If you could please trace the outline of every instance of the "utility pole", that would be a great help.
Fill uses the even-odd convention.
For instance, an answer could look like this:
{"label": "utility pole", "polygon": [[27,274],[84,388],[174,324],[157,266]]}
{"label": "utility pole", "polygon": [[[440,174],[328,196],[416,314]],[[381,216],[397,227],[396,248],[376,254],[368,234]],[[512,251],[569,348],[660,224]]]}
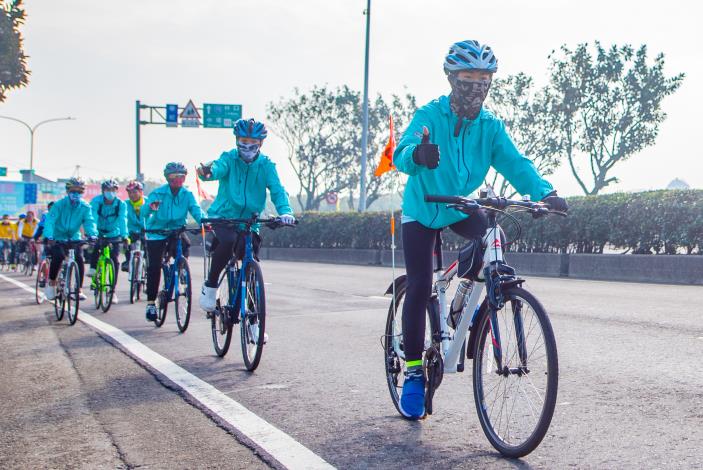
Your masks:
{"label": "utility pole", "polygon": [[367,0],[366,17],[366,36],[365,59],[364,79],[363,102],[363,116],[362,139],[361,169],[360,182],[360,190],[359,211],[363,213],[366,209],[366,190],[367,184],[366,180],[368,135],[368,115],[369,111],[368,106],[368,83],[369,61],[370,24],[371,8],[371,0]]}

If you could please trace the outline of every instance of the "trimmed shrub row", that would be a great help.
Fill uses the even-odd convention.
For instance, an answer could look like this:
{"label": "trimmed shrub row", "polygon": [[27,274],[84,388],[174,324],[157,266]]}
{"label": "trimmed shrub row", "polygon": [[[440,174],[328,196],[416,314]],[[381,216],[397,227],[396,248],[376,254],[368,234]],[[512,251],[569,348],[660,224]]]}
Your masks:
{"label": "trimmed shrub row", "polygon": [[[621,193],[597,196],[567,198],[571,209],[567,218],[552,216],[534,219],[529,214],[519,213],[513,215],[520,223],[522,230],[520,239],[511,244],[511,250],[519,252],[568,253],[602,253],[606,248],[629,253],[700,254],[703,250],[703,190],[663,190],[634,193]],[[264,246],[277,247],[390,249],[389,213],[374,212],[360,213],[322,213],[310,212],[300,215],[300,223],[296,228],[271,231],[263,229]],[[443,235],[445,249],[455,250],[463,246],[464,241],[450,230],[446,230]],[[515,224],[508,217],[502,216],[499,220],[509,240],[513,240],[517,233]],[[400,213],[396,211],[396,245],[402,247]]]}

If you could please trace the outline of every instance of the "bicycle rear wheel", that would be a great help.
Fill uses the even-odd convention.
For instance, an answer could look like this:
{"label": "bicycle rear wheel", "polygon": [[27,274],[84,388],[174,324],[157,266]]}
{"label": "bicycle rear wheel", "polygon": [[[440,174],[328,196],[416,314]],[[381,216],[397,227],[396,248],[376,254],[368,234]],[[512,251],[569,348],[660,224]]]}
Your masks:
{"label": "bicycle rear wheel", "polygon": [[100,287],[102,299],[101,302],[101,310],[105,313],[110,309],[114,295],[115,285],[115,265],[112,259],[105,259],[104,268],[104,278],[100,279],[101,283]]}
{"label": "bicycle rear wheel", "polygon": [[35,302],[40,305],[45,299],[43,291],[48,281],[48,262],[43,259],[38,269],[35,284]]}
{"label": "bicycle rear wheel", "polygon": [[129,279],[130,287],[130,295],[129,300],[132,305],[139,297],[140,282],[139,263],[139,257],[135,252],[132,256],[130,263]]}
{"label": "bicycle rear wheel", "polygon": [[79,308],[80,292],[80,279],[78,267],[75,262],[71,262],[68,267],[66,282],[66,286],[64,290],[65,294],[65,299],[67,307],[67,316],[70,325],[74,325],[77,320]]}
{"label": "bicycle rear wheel", "polygon": [[161,327],[165,321],[167,313],[169,300],[169,291],[168,287],[169,283],[169,279],[171,276],[171,270],[167,269],[167,274],[163,276],[163,288],[159,292],[156,299],[157,313],[156,320],[155,318],[154,322],[157,327]]}
{"label": "bicycle rear wheel", "polygon": [[[55,299],[53,300],[54,306],[55,316],[57,321],[61,321],[64,315],[65,309],[65,300],[63,296],[63,280],[59,279],[55,287]],[[62,274],[60,272],[60,277]]]}
{"label": "bicycle rear wheel", "polygon": [[[384,351],[386,378],[389,391],[392,401],[397,411],[403,416],[400,407],[400,397],[405,377],[405,355],[402,332],[402,313],[406,290],[406,285],[403,283],[397,283],[395,296],[396,294],[395,310],[392,300],[389,307],[386,325],[385,334],[382,339],[382,343]],[[424,350],[428,349],[432,343],[431,337],[432,333],[429,310],[427,310],[425,333]]]}
{"label": "bicycle rear wheel", "polygon": [[266,311],[265,298],[265,290],[263,278],[260,267],[256,261],[251,261],[246,264],[245,279],[245,312],[240,324],[240,333],[242,352],[245,365],[248,371],[252,371],[256,369],[260,361],[265,341],[265,315]]}
{"label": "bicycle rear wheel", "polygon": [[213,344],[216,354],[220,357],[225,356],[229,349],[232,337],[233,322],[231,316],[239,313],[237,312],[229,312],[234,309],[229,304],[232,291],[227,274],[227,268],[221,276],[218,286],[216,305],[216,309],[210,313],[211,319],[211,329]]}
{"label": "bicycle rear wheel", "polygon": [[474,345],[473,384],[475,403],[480,423],[489,441],[501,454],[513,458],[521,457],[530,453],[539,445],[549,428],[557,399],[558,377],[558,362],[556,344],[551,324],[545,310],[534,296],[519,286],[504,289],[505,306],[493,315],[489,310],[483,312],[476,327],[478,336]]}
{"label": "bicycle rear wheel", "polygon": [[175,311],[178,329],[183,334],[188,327],[191,311],[192,297],[191,280],[188,262],[185,258],[181,258],[179,262],[176,278],[178,295],[175,298]]}

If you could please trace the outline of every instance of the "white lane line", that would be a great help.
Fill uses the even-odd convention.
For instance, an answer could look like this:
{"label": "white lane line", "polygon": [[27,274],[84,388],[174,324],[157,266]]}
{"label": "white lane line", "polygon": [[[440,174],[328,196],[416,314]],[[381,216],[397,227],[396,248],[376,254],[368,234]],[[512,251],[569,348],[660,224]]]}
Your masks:
{"label": "white lane line", "polygon": [[[226,422],[285,467],[293,469],[329,469],[334,467],[290,436],[258,416],[208,383],[200,379],[119,329],[94,317],[79,309],[79,320],[116,341],[131,354],[162,374],[185,391],[201,404]],[[35,289],[0,273],[0,278],[33,294]]]}

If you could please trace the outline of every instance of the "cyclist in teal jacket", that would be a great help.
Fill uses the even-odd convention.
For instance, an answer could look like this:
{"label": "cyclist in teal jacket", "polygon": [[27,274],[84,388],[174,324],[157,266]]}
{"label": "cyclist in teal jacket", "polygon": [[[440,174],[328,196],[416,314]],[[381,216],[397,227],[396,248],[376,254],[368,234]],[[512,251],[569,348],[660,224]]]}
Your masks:
{"label": "cyclist in teal jacket", "polygon": [[[49,282],[45,289],[46,298],[52,301],[55,297],[56,280],[63,260],[68,253],[62,242],[81,240],[80,230],[82,225],[87,238],[94,239],[98,234],[90,205],[82,199],[82,195],[85,190],[85,184],[80,178],[71,178],[65,184],[67,196],[55,202],[46,217],[43,234],[49,245],[51,256],[51,262],[49,272]],[[74,253],[79,268],[80,280],[82,286],[84,271],[84,261],[81,247],[76,247]],[[86,299],[81,290],[80,299]]]}
{"label": "cyclist in teal jacket", "polygon": [[[183,186],[187,173],[186,167],[181,162],[171,162],[166,165],[163,173],[169,183],[152,191],[140,211],[144,219],[147,230],[174,230],[183,227],[186,223],[188,212],[200,225],[202,217],[202,211],[192,192]],[[146,318],[150,322],[156,319],[156,313],[155,300],[158,293],[161,274],[161,263],[167,250],[172,257],[175,253],[175,246],[176,240],[165,235],[152,233],[147,233],[147,295]],[[184,235],[182,239],[183,251],[184,256],[188,257],[189,239]]]}
{"label": "cyclist in teal jacket", "polygon": [[[93,213],[93,217],[96,221],[99,238],[119,239],[123,240],[127,238],[127,207],[125,203],[117,197],[117,192],[119,188],[118,184],[114,179],[109,179],[102,182],[101,186],[102,194],[95,197],[91,200],[91,206]],[[121,242],[110,242],[110,253],[115,269],[114,275],[116,284],[119,272],[119,253],[121,246]],[[93,275],[97,265],[99,253],[97,247],[92,252],[90,263],[89,276]],[[112,301],[114,303],[118,303],[117,295],[115,291]]]}
{"label": "cyclist in teal jacket", "polygon": [[[274,163],[265,155],[260,152],[261,145],[267,136],[266,125],[253,119],[240,119],[235,124],[233,131],[237,139],[237,148],[222,154],[219,159],[199,168],[198,175],[204,181],[219,180],[219,186],[217,196],[208,211],[209,218],[250,218],[254,213],[261,214],[265,208],[268,191],[283,224],[294,224],[295,220],[289,201],[288,195],[281,183]],[[200,306],[209,313],[215,309],[217,285],[219,275],[230,259],[235,245],[239,238],[237,232],[216,225],[214,249],[210,271],[201,293]],[[256,255],[261,241],[258,231],[258,227],[254,227],[253,245]],[[243,253],[243,246],[237,244],[237,255],[241,257]]]}
{"label": "cyclist in teal jacket", "polygon": [[142,232],[144,228],[144,221],[142,209],[145,201],[143,191],[143,183],[133,180],[127,184],[126,189],[129,198],[125,201],[127,208],[127,218],[128,244],[125,248],[125,260],[122,266],[123,271],[128,272],[131,253],[135,242],[144,238]]}
{"label": "cyclist in teal jacket", "polygon": [[487,218],[482,212],[469,216],[448,208],[446,204],[426,203],[423,196],[430,194],[468,196],[481,185],[491,166],[505,177],[518,192],[530,195],[533,200],[543,200],[555,210],[567,211],[565,199],[558,196],[550,183],[543,179],[531,161],[520,153],[507,133],[503,122],[482,106],[489,90],[493,74],[497,71],[497,61],[490,47],[468,39],[452,45],[443,65],[451,88],[450,96],[443,96],[418,109],[401,139],[393,157],[394,163],[399,170],[409,175],[402,202],[402,234],[407,276],[407,287],[402,316],[406,371],[400,405],[402,415],[409,419],[418,419],[425,415],[424,401],[425,381],[422,366],[425,331],[425,309],[431,293],[433,252],[437,233],[447,227],[466,238],[481,238],[487,230]]}

